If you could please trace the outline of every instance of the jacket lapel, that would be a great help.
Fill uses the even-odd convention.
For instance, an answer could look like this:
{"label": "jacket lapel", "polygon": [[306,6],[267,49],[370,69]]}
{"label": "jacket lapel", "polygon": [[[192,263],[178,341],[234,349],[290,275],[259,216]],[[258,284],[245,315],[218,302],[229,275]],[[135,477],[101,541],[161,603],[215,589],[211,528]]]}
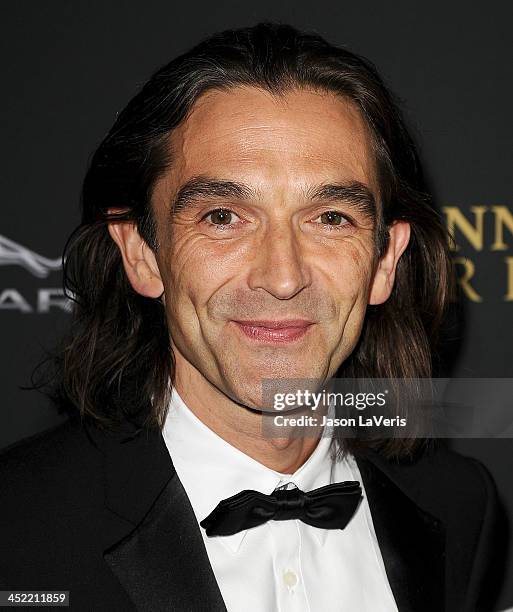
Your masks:
{"label": "jacket lapel", "polygon": [[227,612],[208,558],[200,531],[187,495],[175,472],[161,433],[158,429],[135,429],[127,426],[112,434],[94,432],[93,437],[104,456],[104,465],[106,518],[104,559],[118,579],[139,611],[174,610]]}
{"label": "jacket lapel", "polygon": [[[104,456],[105,499],[106,515],[104,537],[105,544],[104,559],[125,589],[137,609],[151,611],[163,609],[195,611],[227,612],[208,558],[195,516],[185,491],[175,472],[161,433],[158,428],[150,429],[127,425],[109,433],[88,427],[88,435]],[[387,575],[399,612],[444,611],[445,545],[445,529],[440,521],[420,508],[403,489],[400,476],[401,468],[395,468],[375,452],[355,457],[361,473]]]}
{"label": "jacket lapel", "polygon": [[423,510],[402,490],[400,483],[401,468],[392,466],[378,454],[370,452],[364,457],[355,457],[359,467],[366,492],[375,529],[389,582],[400,612],[430,612],[434,610],[441,612],[445,611],[445,527],[439,520]]}

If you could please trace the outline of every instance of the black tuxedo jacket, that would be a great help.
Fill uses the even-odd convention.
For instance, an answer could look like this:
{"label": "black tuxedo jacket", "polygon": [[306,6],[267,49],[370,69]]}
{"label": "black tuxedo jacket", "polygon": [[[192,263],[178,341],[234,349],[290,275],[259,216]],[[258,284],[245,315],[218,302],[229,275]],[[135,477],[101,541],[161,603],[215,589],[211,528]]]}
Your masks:
{"label": "black tuxedo jacket", "polygon": [[[0,590],[69,590],[71,609],[98,612],[161,611],[220,612],[226,609],[203,543],[202,537],[186,493],[175,472],[159,429],[139,431],[128,424],[108,434],[73,418],[59,426],[10,446],[0,455]],[[357,456],[388,578],[400,612],[490,611],[488,580],[493,565],[496,525],[496,493],[493,481],[480,462],[441,448],[408,464],[387,462],[375,452]]]}

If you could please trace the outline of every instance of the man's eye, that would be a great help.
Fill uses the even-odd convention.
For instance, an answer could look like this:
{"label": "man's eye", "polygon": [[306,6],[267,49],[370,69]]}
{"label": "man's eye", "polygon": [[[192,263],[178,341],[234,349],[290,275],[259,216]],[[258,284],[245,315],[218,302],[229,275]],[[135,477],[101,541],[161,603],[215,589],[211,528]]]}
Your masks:
{"label": "man's eye", "polygon": [[315,219],[320,219],[320,223],[333,226],[340,226],[344,225],[349,222],[345,216],[341,213],[336,211],[326,211],[320,215]]}
{"label": "man's eye", "polygon": [[227,209],[220,208],[211,211],[203,217],[204,220],[210,218],[210,223],[217,225],[229,225],[233,223],[235,219],[240,219],[235,213]]}

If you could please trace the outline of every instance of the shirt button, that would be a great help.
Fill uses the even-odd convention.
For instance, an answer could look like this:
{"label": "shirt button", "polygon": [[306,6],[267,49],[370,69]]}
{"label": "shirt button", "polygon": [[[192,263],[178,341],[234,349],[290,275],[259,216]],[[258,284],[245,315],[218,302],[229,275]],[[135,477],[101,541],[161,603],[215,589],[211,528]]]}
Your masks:
{"label": "shirt button", "polygon": [[298,578],[295,572],[288,570],[283,575],[283,580],[286,586],[290,588],[290,587],[294,587],[297,583],[298,582]]}

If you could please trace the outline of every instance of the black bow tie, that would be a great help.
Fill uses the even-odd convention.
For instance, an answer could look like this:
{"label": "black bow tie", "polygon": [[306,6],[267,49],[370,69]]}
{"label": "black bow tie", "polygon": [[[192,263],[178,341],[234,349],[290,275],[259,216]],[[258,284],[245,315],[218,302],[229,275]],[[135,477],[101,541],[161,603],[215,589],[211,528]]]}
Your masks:
{"label": "black bow tie", "polygon": [[362,498],[360,482],[354,481],[346,481],[321,487],[309,492],[304,492],[297,488],[287,490],[279,489],[268,495],[252,490],[245,490],[220,502],[212,512],[199,524],[205,528],[208,536],[231,535],[240,531],[260,525],[270,520],[281,520],[298,519],[312,526],[327,529],[344,529],[355,512]]}

